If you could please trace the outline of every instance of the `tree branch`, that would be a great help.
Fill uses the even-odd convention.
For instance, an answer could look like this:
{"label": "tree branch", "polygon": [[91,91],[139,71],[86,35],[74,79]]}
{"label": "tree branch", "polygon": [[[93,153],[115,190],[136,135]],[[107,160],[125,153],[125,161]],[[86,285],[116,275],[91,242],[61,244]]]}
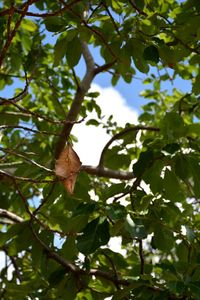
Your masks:
{"label": "tree branch", "polygon": [[[4,46],[3,46],[2,50],[0,54],[0,68],[2,64],[8,50],[14,37],[15,36],[20,25],[28,10],[29,6],[35,2],[37,0],[29,0],[25,3],[24,8],[21,12],[21,15],[19,19],[16,23],[14,28],[10,34],[9,35]],[[13,7],[10,7],[12,8],[8,10],[8,14],[10,14],[11,9],[13,12]]]}
{"label": "tree branch", "polygon": [[143,248],[143,244],[142,239],[139,239],[139,250],[140,264],[140,274],[143,275],[144,273],[144,259]]}
{"label": "tree branch", "polygon": [[0,105],[6,104],[7,105],[15,103],[23,99],[28,93],[28,89],[29,83],[25,72],[25,75],[26,83],[24,88],[23,91],[18,94],[18,95],[11,98],[8,98],[8,99],[0,97]]}
{"label": "tree branch", "polygon": [[126,134],[130,132],[135,131],[143,130],[159,132],[160,130],[160,129],[156,127],[152,127],[148,126],[136,125],[138,126],[129,127],[124,129],[118,133],[113,136],[107,143],[104,147],[102,151],[101,156],[99,162],[99,166],[103,166],[104,161],[104,157],[106,152],[111,144],[116,140],[120,139],[121,138]]}
{"label": "tree branch", "polygon": [[63,127],[59,138],[56,146],[55,157],[57,159],[62,151],[68,139],[73,126],[73,123],[76,120],[79,114],[84,98],[85,94],[86,94],[90,87],[90,85],[95,75],[94,71],[95,69],[95,64],[92,56],[86,43],[84,42],[80,42],[81,44],[83,56],[86,64],[86,72],[84,77],[80,83],[69,111],[66,120],[68,122],[68,121],[72,122],[72,123],[66,123]]}
{"label": "tree branch", "polygon": [[0,174],[7,177],[17,181],[22,181],[34,183],[38,184],[39,183],[52,183],[60,181],[61,180],[57,178],[49,179],[45,179],[39,180],[26,177],[16,176],[8,172],[6,172],[2,170],[0,170]]}
{"label": "tree branch", "polygon": [[[43,18],[47,18],[48,17],[60,15],[71,7],[75,4],[81,1],[82,0],[73,0],[75,1],[71,1],[68,5],[67,3],[64,7],[57,11],[48,13],[38,13],[28,12],[28,11],[24,14],[27,16]],[[6,9],[6,10],[0,12],[0,17],[3,16],[9,15],[10,11],[10,9]],[[22,14],[23,12],[24,11],[18,8],[14,8],[14,11],[19,14]]]}
{"label": "tree branch", "polygon": [[50,170],[52,169],[49,169],[46,167],[34,161],[19,153],[16,153],[15,151],[8,149],[6,149],[2,147],[0,147],[0,151],[2,151],[6,153],[12,154],[18,157],[22,158],[29,163],[40,168],[41,169],[45,170],[46,172],[53,173],[54,175],[54,171]]}
{"label": "tree branch", "polygon": [[0,130],[9,129],[9,128],[20,129],[27,131],[33,132],[34,133],[38,133],[48,135],[60,136],[60,134],[52,132],[44,131],[43,131],[32,129],[31,128],[19,125],[15,125],[9,124],[11,125],[2,125],[0,126]]}
{"label": "tree branch", "polygon": [[2,217],[10,220],[16,223],[24,222],[23,221],[23,219],[17,215],[13,213],[6,210],[7,209],[1,209],[0,207],[0,217]]}
{"label": "tree branch", "polygon": [[122,171],[109,169],[104,167],[98,166],[96,167],[92,166],[83,165],[80,170],[92,175],[97,175],[95,176],[102,177],[113,178],[123,180],[129,180],[134,178],[133,172]]}

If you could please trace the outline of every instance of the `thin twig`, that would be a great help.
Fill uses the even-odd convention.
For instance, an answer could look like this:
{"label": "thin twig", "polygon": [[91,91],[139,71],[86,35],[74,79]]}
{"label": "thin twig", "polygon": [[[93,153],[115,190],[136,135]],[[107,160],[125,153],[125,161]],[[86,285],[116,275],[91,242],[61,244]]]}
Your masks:
{"label": "thin twig", "polygon": [[25,98],[25,97],[28,93],[28,89],[29,83],[26,75],[25,73],[26,83],[26,84],[22,92],[21,91],[18,95],[11,98],[6,99],[1,97],[0,98],[0,105],[5,105],[3,104],[9,105],[17,102]]}
{"label": "thin twig", "polygon": [[[61,9],[54,12],[46,13],[38,13],[28,12],[28,10],[25,14],[25,16],[37,17],[42,18],[46,18],[48,17],[60,15],[67,10],[72,6],[77,3],[81,1],[82,0],[75,0],[73,1],[72,1],[68,4],[67,4],[62,8]],[[0,12],[0,17],[3,16],[8,15],[10,10],[11,9],[7,9],[5,10]],[[23,10],[16,8],[14,8],[14,11],[19,14],[23,14],[24,12]]]}
{"label": "thin twig", "polygon": [[[19,20],[16,23],[14,28],[10,34],[9,35],[8,39],[6,41],[5,45],[4,45],[0,54],[0,68],[1,68],[3,61],[9,48],[11,44],[13,39],[15,36],[20,25],[28,10],[29,6],[35,2],[37,0],[28,0],[25,4],[20,16]],[[10,8],[8,11],[9,15],[10,13]]]}
{"label": "thin twig", "polygon": [[8,124],[10,125],[2,125],[0,126],[0,130],[3,130],[11,128],[18,129],[20,129],[28,131],[35,133],[43,134],[48,135],[60,136],[60,134],[52,132],[47,131],[43,131],[32,129],[31,128],[19,125],[14,125]]}
{"label": "thin twig", "polygon": [[[77,121],[68,121],[64,119],[65,120],[54,120],[47,117],[38,113],[32,111],[24,107],[23,107],[16,103],[12,102],[9,103],[13,105],[17,108],[17,109],[25,113],[27,113],[27,116],[31,116],[33,117],[42,119],[50,123],[55,124],[61,125],[64,124],[78,124],[84,121],[86,119],[84,118],[83,118]],[[11,113],[11,112],[5,112],[7,113]],[[2,115],[4,112],[1,112]]]}
{"label": "thin twig", "polygon": [[119,28],[118,27],[110,11],[109,12],[109,8],[107,6],[105,1],[102,1],[102,3],[105,9],[108,14],[113,25],[118,35],[120,36]]}
{"label": "thin twig", "polygon": [[16,257],[13,256],[8,254],[8,253],[7,249],[3,248],[3,250],[8,257],[9,257],[14,268],[16,273],[17,279],[18,277],[19,282],[22,282],[22,276],[21,276],[19,268],[17,264],[17,260]]}
{"label": "thin twig", "polygon": [[135,10],[140,14],[144,16],[147,16],[147,14],[139,8],[136,4],[134,0],[128,0],[128,1]]}
{"label": "thin twig", "polygon": [[[114,276],[118,281],[119,277],[118,279],[118,273],[115,265],[113,261],[109,256],[110,255],[107,255],[104,251],[100,252],[106,257],[110,264],[114,273]],[[116,287],[119,291],[120,289],[120,287],[117,281],[116,282]]]}
{"label": "thin twig", "polygon": [[140,264],[140,274],[143,275],[144,273],[144,260],[143,247],[143,243],[142,239],[139,239],[139,250]]}
{"label": "thin twig", "polygon": [[19,153],[17,153],[13,150],[7,149],[0,147],[0,151],[6,152],[7,153],[12,154],[19,157],[23,158],[23,159],[31,164],[36,166],[50,173],[54,174],[56,173],[52,170],[47,168],[48,167],[43,166],[40,164],[34,161]]}
{"label": "thin twig", "polygon": [[0,170],[0,174],[2,174],[2,175],[10,178],[16,181],[22,181],[34,183],[38,184],[39,183],[52,183],[60,181],[61,180],[55,177],[54,179],[45,179],[47,180],[43,179],[39,180],[25,177],[17,176],[14,175],[9,173],[2,170]]}
{"label": "thin twig", "polygon": [[138,126],[129,127],[124,129],[118,133],[113,136],[107,143],[104,147],[101,154],[99,162],[99,166],[103,166],[104,158],[105,154],[109,147],[114,141],[119,139],[123,137],[126,134],[133,131],[145,130],[150,131],[159,132],[160,130],[159,128],[155,127],[148,126],[136,125]]}

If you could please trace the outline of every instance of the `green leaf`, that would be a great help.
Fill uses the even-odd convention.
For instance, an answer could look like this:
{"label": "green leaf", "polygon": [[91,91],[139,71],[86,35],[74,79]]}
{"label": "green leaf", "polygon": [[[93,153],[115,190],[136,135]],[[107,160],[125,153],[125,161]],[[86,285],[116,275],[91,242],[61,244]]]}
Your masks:
{"label": "green leaf", "polygon": [[187,126],[187,133],[189,134],[193,134],[199,136],[200,134],[200,123],[193,123],[195,124],[191,124]]}
{"label": "green leaf", "polygon": [[96,218],[88,224],[85,228],[83,232],[83,235],[77,238],[78,243],[77,244],[79,251],[86,255],[87,255],[96,251],[95,250],[99,248],[99,247],[108,243],[110,237],[109,232],[109,225],[106,219],[101,224],[100,218]]}
{"label": "green leaf", "polygon": [[47,30],[51,32],[56,32],[61,31],[64,27],[65,26],[67,25],[61,17],[56,16],[52,16],[52,17],[45,18],[44,23]]}
{"label": "green leaf", "polygon": [[172,140],[172,141],[183,136],[187,133],[187,129],[184,124],[184,122],[181,116],[178,114],[174,112],[169,112],[171,113],[166,113],[166,114],[161,123],[161,132],[168,140]]}
{"label": "green leaf", "polygon": [[150,46],[144,49],[143,56],[145,60],[155,62],[153,63],[158,63],[159,61],[159,53],[156,47],[152,45],[153,46]]}
{"label": "green leaf", "polygon": [[125,225],[126,230],[130,233],[133,238],[143,239],[147,237],[147,233],[145,228],[143,224],[139,221],[141,220],[133,219],[132,219],[129,215],[126,220]]}
{"label": "green leaf", "polygon": [[66,259],[68,260],[72,260],[78,255],[78,251],[76,245],[76,238],[73,236],[69,236],[63,245],[61,251],[62,256]]}
{"label": "green leaf", "polygon": [[189,160],[189,164],[191,172],[193,179],[193,189],[196,196],[196,197],[200,197],[200,165],[199,160],[196,159],[192,157]]}
{"label": "green leaf", "polygon": [[67,51],[68,45],[70,42],[74,37],[77,33],[77,31],[75,30],[68,30],[67,32],[60,36],[60,38],[58,38],[54,48],[54,65],[55,67],[58,66],[61,60],[65,55]]}
{"label": "green leaf", "polygon": [[87,125],[99,126],[99,122],[98,121],[94,119],[91,119],[87,121],[86,124]]}
{"label": "green leaf", "polygon": [[133,166],[133,172],[136,177],[141,176],[147,169],[151,164],[153,161],[154,156],[152,150],[148,150],[144,152],[141,152],[138,160]]}
{"label": "green leaf", "polygon": [[154,234],[152,241],[153,248],[155,248],[165,252],[171,252],[172,249],[174,245],[174,238],[173,234],[170,230],[162,228],[161,226],[161,228],[158,226],[155,231]]}
{"label": "green leaf", "polygon": [[66,55],[67,61],[70,67],[73,67],[77,65],[80,59],[82,53],[80,41],[78,37],[74,37],[71,41],[69,41],[66,52]]}
{"label": "green leaf", "polygon": [[113,184],[109,187],[103,190],[102,195],[102,199],[105,200],[106,200],[118,194],[121,194],[123,190],[123,193],[125,188],[125,183],[120,183],[118,184]]}
{"label": "green leaf", "polygon": [[178,176],[183,180],[187,179],[188,177],[189,179],[190,172],[190,168],[188,160],[186,155],[178,154],[177,154],[174,160],[175,160],[175,171]]}
{"label": "green leaf", "polygon": [[68,42],[68,41],[67,37],[63,37],[65,38],[62,38],[58,40],[57,40],[54,50],[54,65],[55,67],[58,66],[61,60],[64,56],[66,53]]}
{"label": "green leaf", "polygon": [[174,172],[170,171],[171,170],[166,169],[165,174],[163,181],[163,187],[165,192],[164,193],[165,198],[171,200],[175,202],[181,202],[184,198],[180,185],[179,181]]}
{"label": "green leaf", "polygon": [[36,23],[29,19],[24,19],[23,17],[20,27],[24,29],[25,32],[26,30],[30,32],[32,32],[36,31],[38,27]]}
{"label": "green leaf", "polygon": [[119,154],[119,152],[121,149],[117,146],[116,146],[111,149],[108,149],[106,152],[105,159],[105,163],[106,167],[116,170],[118,170],[122,168],[128,168],[129,164],[130,166],[131,161],[129,156],[124,154]]}
{"label": "green leaf", "polygon": [[82,231],[82,230],[85,226],[87,223],[88,219],[88,215],[86,215],[80,214],[82,215],[77,215],[67,219],[66,217],[63,217],[63,221],[62,230],[66,232],[75,233]]}

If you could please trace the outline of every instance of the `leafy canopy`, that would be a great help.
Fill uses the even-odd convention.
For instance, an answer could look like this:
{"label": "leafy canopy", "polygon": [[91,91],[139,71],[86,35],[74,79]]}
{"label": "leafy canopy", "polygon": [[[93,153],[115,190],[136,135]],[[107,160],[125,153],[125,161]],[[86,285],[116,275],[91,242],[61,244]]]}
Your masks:
{"label": "leafy canopy", "polygon": [[[0,298],[5,300],[22,299],[113,299],[200,299],[200,216],[199,209],[200,187],[200,125],[198,121],[200,113],[199,99],[200,89],[200,49],[199,44],[200,2],[196,0],[180,1],[173,0],[79,1],[20,0],[12,1],[6,0],[1,2],[0,15],[0,89],[3,95],[0,99],[0,192],[1,196],[0,213],[0,248],[7,258],[5,266],[0,271]],[[87,121],[88,126],[103,126],[113,138],[104,147],[98,167],[82,165],[73,194],[67,193],[61,179],[55,175],[55,161],[63,150],[67,141],[72,144],[77,142],[76,137],[70,134],[73,126],[83,126],[82,119],[93,110],[97,117]],[[140,93],[146,102],[138,119],[138,124],[126,124],[125,128],[121,128],[110,118],[103,125],[101,110],[96,101],[97,94],[88,91],[95,77],[104,72],[108,72],[113,86],[122,78],[125,82],[134,86],[137,75],[142,73],[143,83],[149,86]],[[120,237],[124,255],[111,250],[107,243],[114,237]],[[176,88],[177,78],[192,85],[188,94]],[[93,56],[94,47],[104,63],[100,66]],[[79,79],[78,70],[83,67],[83,59],[86,65],[85,75]],[[5,93],[14,88],[13,95],[9,98]],[[162,88],[174,84],[172,90]],[[12,267],[12,279],[7,279]]]}

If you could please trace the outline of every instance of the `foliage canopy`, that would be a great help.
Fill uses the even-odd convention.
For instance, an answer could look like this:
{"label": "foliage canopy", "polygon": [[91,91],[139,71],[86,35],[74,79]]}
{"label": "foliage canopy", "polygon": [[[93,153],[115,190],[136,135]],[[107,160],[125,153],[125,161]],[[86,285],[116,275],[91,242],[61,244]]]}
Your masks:
{"label": "foliage canopy", "polygon": [[[13,1],[3,0],[0,9],[0,90],[5,91],[14,84],[15,90],[12,98],[0,97],[0,193],[1,197],[0,212],[0,248],[7,256],[7,263],[1,271],[0,280],[1,299],[7,300],[18,299],[107,299],[200,299],[200,215],[199,211],[200,185],[200,125],[198,121],[200,113],[199,97],[200,91],[200,44],[200,2],[196,0],[181,1],[171,0],[124,0],[119,1],[41,0]],[[137,124],[126,124],[125,128],[121,128],[110,118],[104,126],[112,137],[104,148],[98,166],[82,166],[78,175],[74,194],[67,193],[60,178],[55,175],[55,163],[68,140],[72,144],[77,142],[76,137],[70,134],[73,126],[82,126],[82,119],[87,117],[87,112],[96,111],[96,119],[86,120],[89,126],[102,126],[101,108],[96,101],[97,93],[92,93],[88,90],[95,77],[104,72],[110,72],[111,84],[115,86],[120,78],[134,87],[134,77],[140,72],[144,74],[144,84],[151,85],[140,94],[147,100]],[[112,251],[107,245],[112,237],[121,237],[121,247],[126,251],[125,255]],[[176,88],[176,77],[191,83],[191,91],[186,93]],[[84,59],[86,66],[84,78],[79,78],[77,69]],[[92,54],[95,47],[104,63],[99,66]],[[172,92],[162,88],[168,82],[175,83]],[[14,268],[11,281],[7,277],[11,264]],[[52,36],[55,43],[50,43]]]}

